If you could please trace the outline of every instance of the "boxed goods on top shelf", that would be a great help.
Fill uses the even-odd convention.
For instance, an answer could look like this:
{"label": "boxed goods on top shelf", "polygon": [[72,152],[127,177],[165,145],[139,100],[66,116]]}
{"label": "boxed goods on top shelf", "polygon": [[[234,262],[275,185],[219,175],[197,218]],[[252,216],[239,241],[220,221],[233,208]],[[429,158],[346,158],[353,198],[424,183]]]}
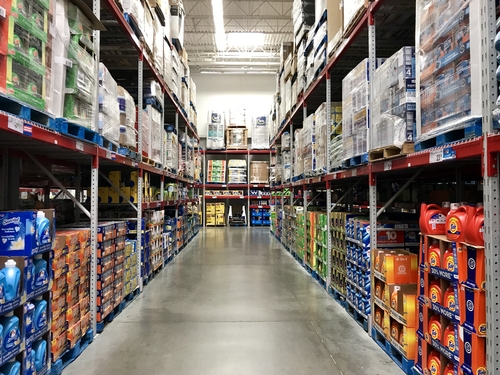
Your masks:
{"label": "boxed goods on top shelf", "polygon": [[122,87],[118,85],[117,90],[117,99],[119,104],[120,118],[120,128],[119,145],[132,148],[136,148],[136,140],[137,132],[135,128],[136,120],[136,108],[134,100],[130,94]]}
{"label": "boxed goods on top shelf", "polygon": [[258,116],[253,118],[252,123],[252,140],[251,149],[269,149],[269,131],[268,116]]}
{"label": "boxed goods on top shelf", "polygon": [[109,71],[103,63],[99,63],[99,132],[109,140],[118,143],[120,135],[120,112],[118,102],[118,87],[116,82],[111,75]]}
{"label": "boxed goods on top shelf", "polygon": [[417,5],[417,44],[416,48],[417,60],[417,142],[423,142],[454,131],[465,129],[462,139],[479,135],[481,112],[481,75],[479,71],[481,65],[479,17],[480,9],[478,0],[436,2],[425,0],[418,0]]}
{"label": "boxed goods on top shelf", "polygon": [[208,121],[207,144],[207,149],[212,150],[217,150],[224,149],[225,120],[225,116],[224,112],[219,111],[215,110],[211,110],[208,114]]}
{"label": "boxed goods on top shelf", "polygon": [[413,142],[416,129],[415,66],[415,47],[404,47],[384,62],[375,72],[374,78],[373,116],[372,137],[370,146],[371,150],[388,146],[400,148],[407,142]]}
{"label": "boxed goods on top shelf", "polygon": [[226,149],[242,150],[246,150],[248,147],[248,130],[243,127],[228,127],[226,130]]}
{"label": "boxed goods on top shelf", "polygon": [[[343,123],[342,127],[343,131],[343,135],[344,160],[363,155],[367,153],[367,134],[369,126],[369,113],[370,107],[369,84],[369,62],[366,58],[344,78],[342,84],[342,107]],[[386,60],[383,59],[376,59],[376,69]]]}
{"label": "boxed goods on top shelf", "polygon": [[147,156],[151,159],[158,163],[162,163],[161,148],[162,137],[162,133],[164,132],[162,124],[162,114],[155,107],[151,105],[147,105],[146,110],[148,117],[149,139],[149,143],[147,151]]}
{"label": "boxed goods on top shelf", "polygon": [[250,164],[250,183],[266,183],[266,185],[269,181],[269,162],[263,161],[251,161]]}
{"label": "boxed goods on top shelf", "polygon": [[303,146],[303,138],[301,134],[302,130],[303,129],[299,129],[294,131],[294,149],[293,147],[294,154],[293,158],[294,162],[293,167],[293,177],[297,177],[301,176],[304,172]]}
{"label": "boxed goods on top shelf", "polygon": [[353,0],[349,1],[342,1],[343,7],[343,25],[345,31],[351,29],[357,20],[360,14],[364,9],[368,7],[368,0]]}

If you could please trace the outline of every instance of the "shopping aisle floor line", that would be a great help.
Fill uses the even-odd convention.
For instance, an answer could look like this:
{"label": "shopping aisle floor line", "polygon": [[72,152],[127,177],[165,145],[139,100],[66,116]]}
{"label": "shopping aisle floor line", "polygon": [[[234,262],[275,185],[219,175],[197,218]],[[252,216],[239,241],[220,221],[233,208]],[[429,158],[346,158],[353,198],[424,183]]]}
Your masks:
{"label": "shopping aisle floor line", "polygon": [[145,288],[145,292],[115,319],[83,354],[64,371],[63,375],[98,375],[106,374],[135,375],[150,374],[201,375],[269,375],[273,374],[358,375],[402,375],[401,371],[365,332],[349,316],[270,235],[267,228],[210,228],[200,232],[196,239]]}

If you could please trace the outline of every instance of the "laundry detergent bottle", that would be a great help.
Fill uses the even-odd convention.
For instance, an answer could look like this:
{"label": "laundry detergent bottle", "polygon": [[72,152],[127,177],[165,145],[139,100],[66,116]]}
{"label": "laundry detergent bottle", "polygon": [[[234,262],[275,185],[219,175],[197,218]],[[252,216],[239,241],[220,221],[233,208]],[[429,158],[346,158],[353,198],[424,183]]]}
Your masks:
{"label": "laundry detergent bottle", "polygon": [[14,360],[12,361],[7,363],[3,366],[0,369],[0,373],[6,375],[21,375],[21,364]]}
{"label": "laundry detergent bottle", "polygon": [[398,293],[400,289],[400,287],[395,285],[393,293],[391,295],[391,303],[390,301],[391,307],[392,309],[397,310],[398,306]]}
{"label": "laundry detergent bottle", "polygon": [[439,205],[433,204],[428,205],[422,202],[421,206],[419,222],[420,229],[423,234],[432,235],[440,235],[445,234],[445,229],[446,217],[442,209]]}
{"label": "laundry detergent bottle", "polygon": [[452,245],[450,243],[450,245],[446,251],[445,251],[443,259],[443,268],[450,272],[455,273],[456,271],[455,257]]}
{"label": "laundry detergent bottle", "polygon": [[3,343],[2,347],[4,352],[8,352],[20,344],[21,339],[20,337],[19,318],[11,312],[4,315],[0,317],[0,325],[2,325],[2,339]]}
{"label": "laundry detergent bottle", "polygon": [[433,303],[442,304],[442,293],[441,284],[440,280],[435,280],[431,282],[429,289],[429,297],[430,299]]}
{"label": "laundry detergent bottle", "polygon": [[43,286],[47,284],[48,284],[49,281],[47,269],[47,261],[42,258],[44,257],[40,254],[35,256],[34,263],[34,280],[33,284],[35,289]]}
{"label": "laundry detergent bottle", "polygon": [[47,342],[44,340],[40,340],[33,343],[33,349],[35,353],[35,368],[37,372],[41,370],[46,364],[47,360]]}
{"label": "laundry detergent bottle", "polygon": [[465,241],[465,229],[467,226],[467,211],[471,211],[465,206],[461,206],[453,212],[453,208],[449,213],[446,219],[446,235],[448,239],[452,241],[461,242]]}
{"label": "laundry detergent bottle", "polygon": [[428,253],[428,262],[430,266],[435,267],[441,267],[441,254],[440,247],[438,241],[433,241],[433,243],[429,246]]}
{"label": "laundry detergent bottle", "polygon": [[443,306],[447,309],[453,312],[456,310],[455,290],[453,285],[450,285],[446,291],[444,295],[444,301]]}
{"label": "laundry detergent bottle", "polygon": [[453,354],[457,349],[455,333],[455,327],[453,323],[450,323],[445,330],[443,336],[443,342],[446,348],[447,347]]}
{"label": "laundry detergent bottle", "polygon": [[5,277],[4,273],[0,272],[0,304],[2,304],[6,302],[6,298],[5,293],[6,288],[5,281]]}
{"label": "laundry detergent bottle", "polygon": [[441,375],[441,364],[440,353],[435,350],[434,350],[429,354],[428,359],[428,369],[431,375]]}
{"label": "laundry detergent bottle", "polygon": [[475,209],[471,207],[470,211],[468,211],[468,224],[465,231],[465,241],[469,244],[479,246],[484,246],[484,208],[482,207]]}
{"label": "laundry detergent bottle", "polygon": [[47,326],[47,302],[40,297],[33,301],[34,307],[35,305],[34,320],[34,324],[35,332],[37,332]]}
{"label": "laundry detergent bottle", "polygon": [[429,328],[429,333],[433,340],[440,341],[441,341],[442,334],[442,330],[441,319],[439,315],[433,315],[429,321],[429,325],[428,330]]}
{"label": "laundry detergent bottle", "polygon": [[443,375],[455,375],[455,367],[453,363],[451,362],[450,361],[444,370]]}
{"label": "laundry detergent bottle", "polygon": [[37,243],[40,245],[49,243],[51,238],[50,229],[50,221],[46,218],[45,214],[46,213],[42,211],[38,211],[37,214],[36,224],[37,234]]}
{"label": "laundry detergent bottle", "polygon": [[12,259],[10,259],[5,262],[5,267],[0,272],[2,272],[5,278],[5,298],[6,302],[12,301],[19,296],[20,288],[20,281],[21,271],[16,266],[16,262]]}

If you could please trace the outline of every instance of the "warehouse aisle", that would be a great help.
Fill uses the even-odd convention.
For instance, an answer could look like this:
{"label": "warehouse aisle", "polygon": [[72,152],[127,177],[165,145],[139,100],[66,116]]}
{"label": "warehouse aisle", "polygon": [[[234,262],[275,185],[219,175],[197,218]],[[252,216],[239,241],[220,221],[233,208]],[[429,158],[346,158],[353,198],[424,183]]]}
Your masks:
{"label": "warehouse aisle", "polygon": [[350,375],[403,374],[400,370],[347,314],[269,234],[269,228],[211,228],[200,232],[196,239],[155,279],[145,288],[145,292],[118,317],[105,330],[85,352],[64,371],[63,375],[98,375],[109,374],[132,375],[143,374],[208,375],[262,375],[281,374]]}

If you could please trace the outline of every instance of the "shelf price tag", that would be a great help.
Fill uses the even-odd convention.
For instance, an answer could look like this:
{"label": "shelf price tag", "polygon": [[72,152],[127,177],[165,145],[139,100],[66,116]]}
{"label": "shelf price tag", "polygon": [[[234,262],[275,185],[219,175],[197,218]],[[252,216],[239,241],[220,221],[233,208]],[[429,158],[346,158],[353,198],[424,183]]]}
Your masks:
{"label": "shelf price tag", "polygon": [[352,176],[355,177],[357,176],[357,169],[353,169],[352,172]]}
{"label": "shelf price tag", "polygon": [[21,134],[24,134],[24,127],[23,120],[19,118],[12,116],[8,116],[8,128]]}
{"label": "shelf price tag", "polygon": [[392,161],[388,161],[384,162],[384,171],[388,171],[392,170]]}
{"label": "shelf price tag", "polygon": [[75,143],[75,148],[80,151],[83,151],[84,149],[84,147],[83,142],[77,141]]}
{"label": "shelf price tag", "polygon": [[107,149],[106,153],[106,157],[107,159],[111,159],[112,158],[111,151],[108,151]]}
{"label": "shelf price tag", "polygon": [[264,207],[260,205],[259,204],[258,208],[261,209]]}
{"label": "shelf price tag", "polygon": [[5,18],[6,18],[6,9],[4,7],[0,7],[0,17]]}
{"label": "shelf price tag", "polygon": [[442,161],[443,161],[443,150],[441,149],[437,150],[432,150],[429,154],[429,163],[438,163]]}
{"label": "shelf price tag", "polygon": [[244,199],[244,196],[240,196],[240,199]]}

